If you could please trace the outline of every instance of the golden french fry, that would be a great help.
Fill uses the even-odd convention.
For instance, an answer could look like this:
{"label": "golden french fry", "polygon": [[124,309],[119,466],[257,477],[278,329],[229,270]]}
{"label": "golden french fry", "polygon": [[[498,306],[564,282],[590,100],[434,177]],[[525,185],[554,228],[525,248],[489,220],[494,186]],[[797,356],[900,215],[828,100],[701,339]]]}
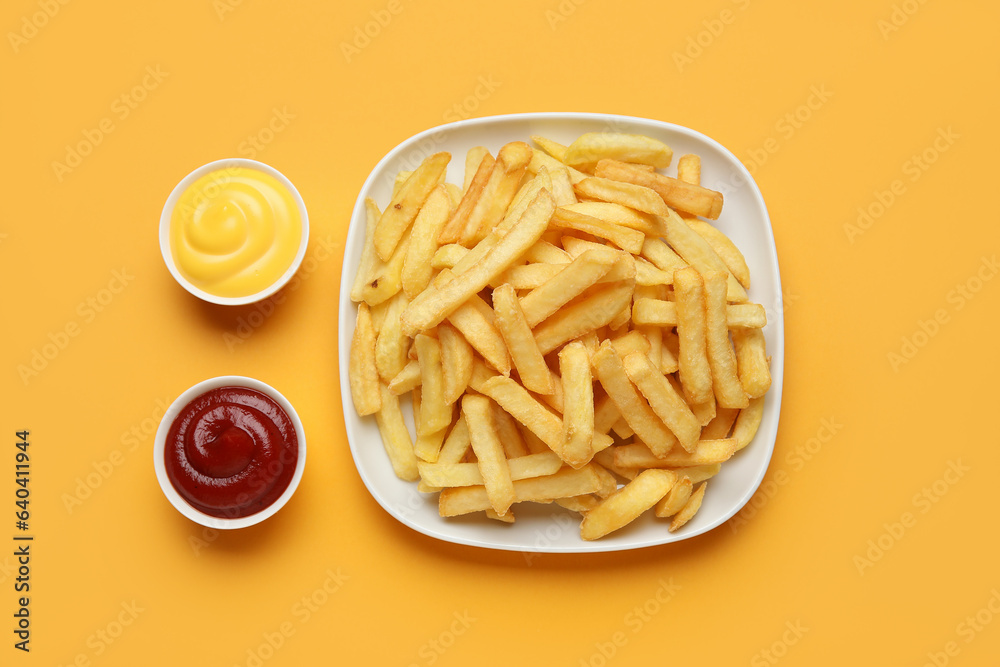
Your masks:
{"label": "golden french fry", "polygon": [[388,384],[389,391],[397,396],[407,393],[420,386],[421,378],[420,374],[419,363],[415,360],[410,360],[404,367]]}
{"label": "golden french fry", "polygon": [[550,174],[551,190],[554,200],[557,206],[566,206],[576,204],[578,200],[575,193],[568,169],[564,168],[562,169],[553,169]]}
{"label": "golden french fry", "polygon": [[[431,463],[418,461],[418,467],[422,480],[429,485],[440,488],[481,485],[485,483],[478,463]],[[562,467],[564,462],[553,453],[548,451],[542,453],[525,455],[507,459],[506,463],[509,467],[509,475],[513,481],[556,474]]]}
{"label": "golden french fry", "polygon": [[660,369],[665,375],[677,372],[679,369],[679,364],[678,360],[679,354],[679,339],[675,331],[671,330],[662,330],[662,340]]}
{"label": "golden french fry", "polygon": [[515,497],[513,484],[503,448],[494,426],[490,399],[483,396],[468,394],[462,398],[462,411],[466,418],[472,448],[477,457],[479,470],[484,482],[484,486],[492,508],[500,517],[506,514]]}
{"label": "golden french fry", "polygon": [[379,376],[375,362],[376,336],[368,305],[362,302],[359,306],[356,325],[352,338],[349,363],[349,378],[352,397],[357,413],[361,416],[373,414],[382,408],[379,387]]}
{"label": "golden french fry", "polygon": [[376,366],[381,377],[385,382],[389,382],[397,376],[408,363],[408,356],[411,340],[402,333],[399,317],[408,303],[404,293],[400,292],[386,305],[384,320],[376,342],[375,356]]}
{"label": "golden french fry", "polygon": [[701,161],[699,156],[694,154],[685,154],[679,158],[677,167],[678,179],[696,185],[700,185],[701,177]]}
{"label": "golden french fry", "polygon": [[431,261],[438,247],[438,235],[450,212],[450,203],[447,189],[443,186],[438,186],[430,194],[414,220],[406,253],[404,257],[401,276],[403,290],[410,299],[420,293],[430,284],[433,272]]}
{"label": "golden french fry", "polygon": [[614,159],[629,163],[637,163],[658,168],[668,167],[672,159],[672,150],[665,144],[653,138],[641,135],[605,132],[593,132],[582,135],[566,148],[564,156],[560,161],[572,166],[593,165],[604,159]]}
{"label": "golden french fry", "polygon": [[739,328],[752,329],[759,329],[766,326],[766,312],[762,304],[750,303],[729,304],[726,310],[727,326],[731,329]]}
{"label": "golden french fry", "polygon": [[565,250],[554,245],[544,240],[540,240],[525,252],[522,258],[525,261],[534,263],[567,264],[571,262],[573,258]]}
{"label": "golden french fry", "polygon": [[745,391],[750,398],[755,398],[763,396],[771,386],[771,378],[764,334],[760,329],[750,329],[734,328],[731,332],[733,342],[735,349],[739,377]]}
{"label": "golden french fry", "polygon": [[747,446],[756,434],[762,420],[764,403],[764,397],[751,398],[748,407],[741,410],[733,428],[732,439],[736,440],[736,452]]}
{"label": "golden french fry", "polygon": [[583,292],[608,273],[615,261],[614,256],[603,255],[595,251],[581,255],[568,264],[548,265],[559,267],[559,272],[550,279],[520,299],[520,305],[529,327],[534,327],[556,312],[561,307]]}
{"label": "golden french fry", "polygon": [[459,240],[464,246],[476,243],[483,238],[499,223],[518,190],[522,178],[533,153],[532,149],[524,142],[515,141],[504,145],[498,153],[495,166],[479,200],[467,219],[464,231]]}
{"label": "golden french fry", "polygon": [[582,297],[549,317],[534,329],[535,338],[539,348],[543,354],[547,354],[567,342],[608,324],[629,304],[634,287],[634,279],[599,285],[587,291]]}
{"label": "golden french fry", "polygon": [[549,170],[550,174],[556,170],[561,168],[568,170],[570,181],[574,184],[588,177],[587,175],[578,170],[568,166],[542,151],[534,149],[532,157],[527,169],[531,173],[537,174],[543,167]]}
{"label": "golden french fry", "polygon": [[554,502],[558,505],[567,509],[581,514],[585,514],[597,506],[600,501],[596,495],[589,494],[587,495],[557,499]]}
{"label": "golden french fry", "polygon": [[559,354],[559,367],[564,398],[563,425],[564,454],[566,462],[575,469],[581,467],[591,459],[593,453],[592,446],[595,431],[593,385],[589,356],[583,344],[577,341],[568,344],[562,348]]}
{"label": "golden french fry", "polygon": [[735,452],[736,442],[735,438],[707,441],[699,441],[695,451],[690,453],[681,449],[674,449],[665,456],[661,457],[656,456],[645,442],[638,442],[626,445],[620,445],[614,448],[614,460],[616,465],[623,467],[670,468],[678,468],[726,462]]}
{"label": "golden french fry", "polygon": [[585,540],[597,539],[626,525],[651,508],[667,493],[677,480],[677,476],[674,472],[665,470],[647,469],[638,474],[633,480],[605,500],[586,515],[581,524],[581,537]]}
{"label": "golden french fry", "polygon": [[423,334],[419,334],[413,339],[421,374],[421,397],[420,422],[417,432],[418,436],[436,433],[449,426],[452,419],[452,406],[444,400],[444,385],[440,342],[436,338]]}
{"label": "golden french fry", "polygon": [[598,177],[635,184],[655,191],[670,208],[714,220],[719,217],[723,204],[723,195],[718,192],[618,161],[609,159],[599,161],[594,172]]}
{"label": "golden french fry", "polygon": [[631,429],[660,455],[665,456],[671,449],[677,440],[628,378],[622,361],[609,342],[605,341],[591,360],[595,375]]}
{"label": "golden french fry", "polygon": [[704,276],[706,307],[706,323],[707,351],[716,401],[720,407],[741,408],[748,406],[748,398],[737,374],[737,365],[735,353],[729,339],[726,314],[725,275],[712,271]]}
{"label": "golden french fry", "polygon": [[609,340],[618,355],[623,359],[628,355],[634,352],[644,354],[648,354],[650,346],[648,339],[640,332],[634,330]]}
{"label": "golden french fry", "polygon": [[468,299],[484,288],[498,275],[509,268],[517,259],[541,237],[555,208],[551,195],[543,190],[535,199],[511,230],[473,267],[461,273],[456,272],[455,279],[438,289],[427,289],[413,301],[403,314],[403,332],[411,335],[436,325]]}
{"label": "golden french fry", "polygon": [[514,288],[508,284],[504,284],[494,290],[492,294],[497,325],[505,341],[514,365],[525,388],[540,394],[550,394],[554,391],[551,375],[523,313]]}
{"label": "golden french fry", "polygon": [[471,443],[467,423],[464,415],[459,412],[459,417],[449,432],[441,448],[436,461],[437,464],[445,464],[461,462],[471,447]]}
{"label": "golden french fry", "polygon": [[550,222],[551,226],[558,229],[570,229],[584,232],[600,238],[607,239],[622,249],[637,255],[641,250],[645,237],[642,232],[596,218],[565,208],[557,208]]}
{"label": "golden french fry", "polygon": [[722,273],[727,276],[727,301],[735,303],[742,303],[747,301],[748,297],[743,287],[730,272],[724,261],[718,255],[709,243],[696,232],[672,210],[660,219],[666,227],[666,240],[675,251],[680,256],[699,271],[703,275],[714,271]]}
{"label": "golden french fry", "polygon": [[363,300],[365,286],[370,284],[374,276],[379,275],[384,269],[384,264],[377,254],[374,247],[374,238],[375,228],[381,215],[376,203],[370,198],[366,198],[365,204],[366,210],[366,219],[365,238],[361,255],[350,295],[351,301],[358,302]]}
{"label": "golden french fry", "polygon": [[[511,369],[511,360],[503,338],[497,327],[492,309],[477,295],[474,295],[448,316],[448,322],[454,326],[485,361],[502,374],[507,375]],[[473,382],[470,377],[470,387]]]}
{"label": "golden french fry", "polygon": [[678,474],[691,480],[692,484],[697,484],[718,474],[721,469],[721,463],[715,463],[696,466],[691,466],[678,468],[674,469]]}
{"label": "golden french fry", "polygon": [[461,333],[448,322],[442,322],[438,327],[438,336],[441,347],[441,358],[443,377],[443,397],[446,404],[453,404],[459,399],[469,385],[472,374],[474,353],[472,347]]}
{"label": "golden french fry", "polygon": [[593,177],[588,177],[573,185],[576,192],[585,196],[602,201],[621,204],[642,212],[665,217],[670,211],[661,197],[653,190],[642,185],[612,179]]}
{"label": "golden french fry", "polygon": [[667,494],[659,501],[655,504],[655,516],[662,518],[668,518],[674,515],[682,509],[690,497],[693,485],[692,479],[680,474],[677,482],[672,486]]}
{"label": "golden french fry", "polygon": [[[522,436],[515,419],[497,404],[492,402],[494,422],[508,460],[526,456],[531,454]],[[552,457],[561,462],[553,453]]]}
{"label": "golden french fry", "polygon": [[[572,497],[594,493],[601,488],[601,479],[593,467],[587,466],[580,469],[564,468],[553,475],[524,479],[513,482],[515,497],[515,502],[551,502],[559,498]],[[484,486],[469,486],[443,489],[439,497],[439,512],[441,516],[454,516],[487,509],[491,505]]]}
{"label": "golden french fry", "polygon": [[463,197],[448,221],[439,233],[439,243],[443,245],[459,242],[467,224],[468,218],[478,203],[495,167],[495,159],[487,152],[482,155],[476,171],[463,192]]}
{"label": "golden french fry", "polygon": [[361,288],[362,299],[372,307],[379,305],[399,293],[402,287],[402,270],[411,236],[409,228],[404,233],[403,237],[397,245],[394,253],[386,263],[378,259],[378,265],[374,270],[370,278]]}
{"label": "golden french fry", "polygon": [[657,238],[646,238],[643,244],[641,253],[643,257],[647,259],[656,267],[668,273],[673,274],[675,270],[688,266],[688,264],[661,239]]}
{"label": "golden french fry", "polygon": [[730,432],[740,410],[731,408],[718,408],[716,416],[707,424],[702,428],[701,439],[706,440],[723,439],[729,437]]}
{"label": "golden french fry", "polygon": [[684,506],[674,517],[669,528],[670,532],[675,532],[688,522],[696,514],[702,503],[707,483],[703,481],[694,491]]}
{"label": "golden french fry", "polygon": [[508,282],[515,290],[534,290],[553,278],[568,265],[561,264],[533,263],[513,267],[500,276],[495,282],[494,287]]}
{"label": "golden french fry", "polygon": [[417,468],[417,459],[413,449],[413,444],[401,411],[398,398],[389,391],[386,385],[380,383],[380,396],[382,407],[375,415],[378,428],[389,459],[395,473],[399,478],[408,481],[415,481],[420,477]]}
{"label": "golden french fry", "polygon": [[679,377],[686,397],[689,403],[704,403],[712,394],[712,377],[707,355],[706,312],[704,282],[699,272],[693,267],[683,268],[674,272],[674,288],[677,301],[677,332],[680,345],[678,361],[679,365]]}
{"label": "golden french fry", "polygon": [[438,460],[439,454],[449,429],[443,429],[435,433],[423,434],[418,434],[414,444],[414,452],[418,459],[418,468],[421,461],[434,462]]}
{"label": "golden french fry", "polygon": [[676,392],[673,386],[652,364],[644,352],[634,352],[623,358],[623,365],[628,376],[646,399],[652,409],[674,435],[686,451],[691,452],[695,450],[701,434],[701,425],[680,394]]}
{"label": "golden french fry", "polygon": [[431,260],[431,265],[432,269],[450,269],[457,265],[470,250],[456,243],[450,243],[438,248]]}
{"label": "golden french fry", "polygon": [[468,150],[466,156],[464,178],[461,194],[464,196],[477,172],[485,156],[489,154],[489,150],[483,146],[474,146]]}
{"label": "golden french fry", "polygon": [[507,209],[502,221],[497,225],[496,230],[500,232],[505,233],[516,223],[527,208],[534,200],[540,191],[544,189],[553,194],[554,200],[553,184],[548,170],[543,168],[532,178],[524,183],[515,195]]}
{"label": "golden french fry", "polygon": [[708,223],[697,218],[685,218],[685,222],[705,240],[722,260],[727,268],[744,288],[750,288],[750,273],[745,258],[742,253],[729,237],[719,230]]}
{"label": "golden french fry", "polygon": [[601,220],[607,223],[621,226],[639,231],[648,236],[661,236],[665,230],[660,224],[656,217],[638,211],[622,204],[600,201],[590,201],[571,204],[560,208]]}
{"label": "golden french fry", "polygon": [[388,261],[406,231],[410,226],[432,190],[436,187],[447,166],[451,156],[444,151],[427,157],[401,187],[381,216],[375,230],[374,245],[379,257],[384,261]]}
{"label": "golden french fry", "polygon": [[549,155],[560,162],[565,163],[565,158],[567,146],[550,139],[537,135],[533,135],[529,138]]}

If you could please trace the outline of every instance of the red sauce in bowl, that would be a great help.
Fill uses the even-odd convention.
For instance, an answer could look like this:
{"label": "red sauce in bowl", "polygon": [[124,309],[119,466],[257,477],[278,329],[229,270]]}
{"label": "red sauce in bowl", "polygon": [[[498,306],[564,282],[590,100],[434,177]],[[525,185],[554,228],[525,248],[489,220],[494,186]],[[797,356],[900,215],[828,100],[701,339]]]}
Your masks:
{"label": "red sauce in bowl", "polygon": [[208,515],[225,518],[238,518],[255,514],[272,504],[281,496],[293,478],[298,457],[299,443],[293,422],[282,407],[264,393],[247,387],[226,386],[213,389],[195,398],[182,409],[171,425],[165,444],[165,469],[174,488],[193,507]]}

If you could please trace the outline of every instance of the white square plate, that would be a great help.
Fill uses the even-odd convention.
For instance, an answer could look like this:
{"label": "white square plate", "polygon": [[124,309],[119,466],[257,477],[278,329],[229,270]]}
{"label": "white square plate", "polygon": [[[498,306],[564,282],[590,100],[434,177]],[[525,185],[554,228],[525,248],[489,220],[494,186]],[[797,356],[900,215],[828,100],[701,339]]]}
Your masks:
{"label": "white square plate", "polygon": [[[531,113],[481,118],[448,124],[419,133],[398,145],[378,163],[363,186],[354,209],[345,248],[339,307],[339,355],[341,387],[346,430],[357,469],[371,494],[389,514],[416,531],[445,541],[487,548],[528,552],[602,552],[639,548],[679,541],[712,530],[733,516],[750,499],[765,474],[775,443],[781,399],[783,368],[783,307],[776,248],[765,203],[750,174],[735,156],[712,139],[690,129],[664,122],[630,117],[587,113]],[[724,193],[724,207],[717,224],[743,251],[752,274],[750,300],[764,305],[769,319],[765,331],[773,381],[766,400],[762,422],[753,443],[723,465],[720,474],[710,481],[703,504],[697,515],[676,533],[669,533],[665,522],[647,514],[626,527],[598,541],[586,542],[579,537],[579,516],[554,505],[515,505],[516,523],[509,525],[486,519],[481,515],[446,519],[438,516],[437,496],[418,493],[415,483],[405,482],[394,476],[373,417],[358,418],[352,403],[348,379],[349,348],[358,309],[348,296],[361,254],[365,232],[365,197],[372,197],[382,208],[389,202],[396,172],[413,169],[428,155],[443,150],[453,154],[447,175],[449,182],[463,183],[465,151],[478,144],[488,147],[494,155],[503,144],[538,134],[569,145],[582,132],[611,131],[649,135],[672,147],[676,159],[667,173],[675,174],[677,156],[694,152],[702,158],[702,184]]]}

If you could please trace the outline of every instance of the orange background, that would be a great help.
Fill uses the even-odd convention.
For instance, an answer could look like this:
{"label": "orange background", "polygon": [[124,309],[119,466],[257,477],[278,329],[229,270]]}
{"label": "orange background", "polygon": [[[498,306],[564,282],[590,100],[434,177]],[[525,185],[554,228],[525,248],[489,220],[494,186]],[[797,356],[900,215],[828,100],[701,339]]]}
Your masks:
{"label": "orange background", "polygon": [[[995,191],[999,8],[971,2],[846,2],[815,10],[801,3],[745,0],[691,3],[571,1],[282,3],[247,0],[148,3],[13,0],[2,9],[4,88],[0,264],[4,293],[0,478],[0,661],[4,664],[201,665],[413,664],[684,664],[983,664],[1000,652],[995,473],[1000,455],[986,423],[995,412],[999,281],[990,265],[1000,239],[987,193]],[[781,425],[770,472],[751,509],[704,537],[630,553],[525,556],[438,543],[398,524],[371,499],[355,471],[342,427],[335,343],[341,254],[355,195],[382,154],[420,130],[463,117],[550,110],[607,112],[654,118],[692,127],[720,141],[751,167],[772,216],[785,289],[787,349]],[[197,381],[223,373],[255,376],[283,391],[305,420],[310,456],[300,491],[273,520],[233,534],[208,534],[173,511],[156,485],[149,449],[162,406]],[[177,180],[202,163],[229,156],[257,157],[284,172],[304,195],[312,222],[311,246],[297,286],[246,339],[232,339],[253,310],[208,306],[188,295],[170,278],[159,254],[156,231],[161,205]],[[14,431],[31,429],[32,652],[13,649]],[[68,172],[52,165],[81,143],[92,149]],[[254,150],[247,138],[271,139]]]}

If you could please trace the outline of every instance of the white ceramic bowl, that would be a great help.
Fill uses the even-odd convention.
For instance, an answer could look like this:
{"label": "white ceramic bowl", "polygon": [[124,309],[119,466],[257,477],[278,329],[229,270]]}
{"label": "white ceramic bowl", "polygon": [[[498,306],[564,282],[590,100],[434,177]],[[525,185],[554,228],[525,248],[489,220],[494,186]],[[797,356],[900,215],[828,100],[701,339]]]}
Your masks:
{"label": "white ceramic bowl", "polygon": [[[222,305],[245,305],[265,299],[281,289],[297,271],[307,250],[309,233],[309,222],[304,200],[289,179],[272,167],[259,161],[241,158],[230,158],[211,162],[196,169],[183,178],[171,192],[167,199],[161,214],[159,228],[159,240],[162,257],[169,271],[176,281],[188,292],[205,301]],[[297,206],[302,224],[301,241],[297,252],[291,264],[275,282],[254,294],[238,297],[225,297],[214,295],[192,284],[180,271],[174,262],[170,241],[170,223],[176,203],[184,191],[193,183],[206,174],[218,170],[236,167],[242,167],[261,171],[275,178],[289,190]]]}
{"label": "white ceramic bowl", "polygon": [[[750,174],[736,157],[717,142],[693,130],[660,121],[614,115],[579,113],[532,113],[466,120],[427,130],[400,143],[377,164],[359,193],[346,242],[339,309],[339,346],[342,395],[347,434],[358,471],[372,495],[388,513],[412,529],[442,540],[481,547],[526,552],[599,552],[639,548],[683,540],[716,528],[738,512],[752,496],[765,474],[775,443],[781,399],[784,353],[782,293],[774,238],[764,201]],[[357,309],[348,296],[358,264],[365,236],[365,197],[372,197],[383,208],[390,199],[396,172],[413,169],[432,152],[447,151],[453,154],[447,176],[450,182],[462,183],[466,150],[479,144],[488,147],[494,155],[503,144],[515,140],[527,141],[534,133],[568,144],[581,134],[593,131],[614,131],[647,135],[663,141],[674,150],[675,160],[668,173],[675,173],[676,158],[690,152],[702,157],[702,184],[724,193],[725,205],[716,226],[730,237],[744,253],[751,272],[750,300],[763,304],[769,320],[764,330],[771,361],[772,385],[766,397],[763,418],[753,443],[723,465],[720,473],[709,482],[703,505],[695,517],[677,532],[669,533],[665,522],[648,515],[598,541],[586,542],[579,537],[579,517],[554,505],[515,504],[516,523],[508,525],[476,516],[442,519],[438,514],[436,495],[419,494],[415,484],[397,479],[389,463],[373,417],[358,417],[352,403],[348,379],[349,350]]]}
{"label": "white ceramic bowl", "polygon": [[[294,493],[302,478],[306,459],[306,440],[302,422],[292,405],[282,394],[264,382],[244,376],[219,376],[198,383],[181,394],[167,409],[158,427],[155,437],[153,451],[155,473],[163,493],[174,507],[187,518],[206,527],[217,529],[234,529],[246,527],[259,523],[273,515],[285,505]],[[258,512],[244,517],[225,518],[209,515],[191,506],[176,490],[167,475],[165,463],[165,446],[167,435],[174,420],[189,402],[206,392],[224,386],[239,386],[257,390],[274,400],[286,413],[293,423],[298,440],[298,456],[294,473],[288,486],[275,502]]]}

